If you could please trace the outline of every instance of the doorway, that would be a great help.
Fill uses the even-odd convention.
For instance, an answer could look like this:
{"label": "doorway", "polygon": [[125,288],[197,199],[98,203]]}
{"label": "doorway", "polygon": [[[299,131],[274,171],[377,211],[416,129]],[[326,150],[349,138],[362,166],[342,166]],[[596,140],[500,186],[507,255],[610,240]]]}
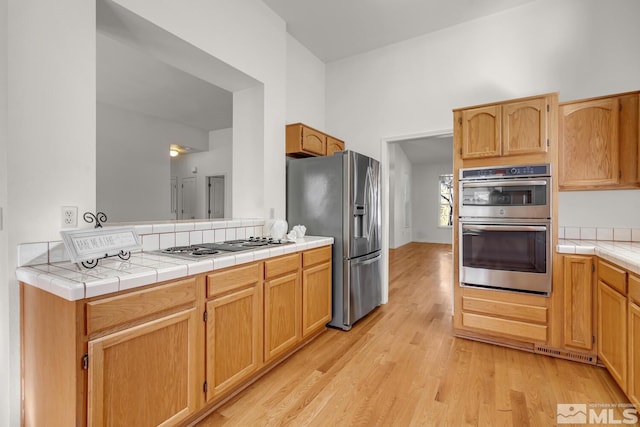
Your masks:
{"label": "doorway", "polygon": [[224,218],[225,206],[225,175],[218,175],[216,176],[211,176],[207,177],[207,216],[209,219],[216,218]]}
{"label": "doorway", "polygon": [[186,177],[182,179],[181,183],[182,195],[182,201],[181,214],[180,219],[195,219],[196,207],[196,177]]}
{"label": "doorway", "polygon": [[[382,235],[383,257],[383,303],[388,302],[388,283],[389,263],[387,251],[390,247],[390,242],[397,240],[397,233],[390,236],[391,227],[398,225],[397,230],[403,233],[410,233],[411,237],[403,236],[413,240],[413,231],[419,232],[421,225],[431,221],[422,213],[414,210],[414,205],[418,206],[423,198],[434,201],[429,205],[433,213],[434,223],[438,209],[439,196],[431,198],[425,195],[421,195],[410,203],[399,203],[406,201],[405,193],[399,190],[405,189],[404,173],[408,173],[413,181],[414,170],[422,169],[419,167],[412,167],[412,163],[418,160],[418,154],[427,156],[431,162],[436,154],[435,146],[430,146],[428,143],[447,144],[448,158],[452,159],[453,150],[452,129],[445,129],[415,134],[385,138],[381,139],[382,197],[382,214],[383,230]],[[433,187],[434,193],[438,187],[436,174],[436,183],[432,186],[420,180],[419,185],[412,185],[414,190],[424,189]],[[403,161],[398,163],[395,152],[402,152]],[[406,150],[415,145],[416,151]],[[447,160],[450,164],[452,169],[452,160]],[[435,168],[428,168],[435,173]],[[399,205],[402,209],[394,209]],[[412,213],[408,213],[407,209],[411,209]],[[404,226],[410,225],[411,229]],[[428,147],[426,151],[422,149]],[[410,151],[409,155],[405,151]]]}
{"label": "doorway", "polygon": [[170,187],[171,209],[171,218],[176,220],[180,218],[178,218],[178,183],[177,185],[178,180],[177,176],[172,176],[170,180]]}

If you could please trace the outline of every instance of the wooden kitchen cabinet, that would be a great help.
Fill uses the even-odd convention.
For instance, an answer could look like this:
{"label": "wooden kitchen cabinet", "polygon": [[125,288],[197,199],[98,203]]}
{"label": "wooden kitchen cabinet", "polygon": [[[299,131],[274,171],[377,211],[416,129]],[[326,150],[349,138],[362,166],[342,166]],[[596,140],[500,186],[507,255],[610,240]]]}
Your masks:
{"label": "wooden kitchen cabinet", "polygon": [[575,190],[633,188],[638,186],[639,126],[639,95],[637,92],[563,103],[559,107],[559,146],[558,161],[560,190]]}
{"label": "wooden kitchen cabinet", "polygon": [[627,391],[627,320],[626,272],[608,263],[598,260],[597,314],[598,356],[623,391]]}
{"label": "wooden kitchen cabinet", "polygon": [[470,109],[462,111],[462,130],[463,134],[462,143],[462,158],[466,159],[484,157],[496,157],[501,155],[501,138],[500,134],[501,128],[500,105],[490,106]]}
{"label": "wooden kitchen cabinet", "polygon": [[195,306],[196,280],[192,278],[152,288],[93,301],[87,302],[88,360],[88,421],[92,425],[172,425],[186,418],[197,410],[197,395],[199,388],[196,383],[197,316]]}
{"label": "wooden kitchen cabinet", "polygon": [[545,297],[515,293],[490,291],[465,287],[460,289],[459,309],[454,315],[454,324],[457,336],[490,336],[498,339],[515,340],[520,342],[544,344],[548,341],[548,310]]}
{"label": "wooden kitchen cabinet", "polygon": [[308,337],[319,329],[324,327],[332,319],[332,282],[331,247],[324,247],[316,249],[310,250],[303,253],[302,270],[302,334],[303,338]]}
{"label": "wooden kitchen cabinet", "polygon": [[[167,282],[77,301],[69,301],[34,286],[21,283],[21,319],[23,406],[23,426],[76,425],[187,425],[269,370],[271,366],[303,346],[324,330],[330,311],[330,293],[331,286],[330,263],[331,245]],[[303,339],[303,305],[307,314]],[[306,300],[302,302],[303,280]]]}
{"label": "wooden kitchen cabinet", "polygon": [[628,302],[628,383],[627,394],[631,402],[640,407],[640,277],[629,275]]}
{"label": "wooden kitchen cabinet", "polygon": [[547,151],[547,130],[548,122],[547,113],[550,109],[550,105],[546,97],[540,97],[518,102],[510,102],[502,105],[502,155],[507,156],[526,154],[543,153]]}
{"label": "wooden kitchen cabinet", "polygon": [[137,426],[174,425],[197,410],[196,365],[195,349],[197,315],[194,307],[152,321],[89,341],[88,419],[90,425]]}
{"label": "wooden kitchen cabinet", "polygon": [[332,155],[336,152],[345,150],[345,146],[344,142],[323,132],[301,123],[286,125],[286,142],[286,155],[292,157],[303,157]]}
{"label": "wooden kitchen cabinet", "polygon": [[589,352],[592,351],[595,339],[594,330],[594,262],[591,256],[567,255],[563,257],[564,317],[564,345]]}
{"label": "wooden kitchen cabinet", "polygon": [[326,156],[330,156],[337,152],[344,151],[345,147],[345,146],[344,142],[333,137],[329,136],[327,136],[327,141]]}
{"label": "wooden kitchen cabinet", "polygon": [[273,360],[295,346],[302,338],[301,328],[302,308],[301,300],[302,296],[302,288],[300,284],[300,254],[292,254],[265,262],[264,301],[264,351],[265,363]]}
{"label": "wooden kitchen cabinet", "polygon": [[206,400],[211,401],[246,380],[262,366],[263,359],[261,346],[263,337],[262,326],[262,264],[254,263],[246,266],[231,268],[207,275],[206,330]]}
{"label": "wooden kitchen cabinet", "polygon": [[463,160],[518,155],[547,153],[547,140],[548,116],[551,102],[549,98],[556,95],[542,95],[544,96],[523,99],[461,110],[458,117],[458,123],[461,127],[462,135],[462,142],[460,155]]}

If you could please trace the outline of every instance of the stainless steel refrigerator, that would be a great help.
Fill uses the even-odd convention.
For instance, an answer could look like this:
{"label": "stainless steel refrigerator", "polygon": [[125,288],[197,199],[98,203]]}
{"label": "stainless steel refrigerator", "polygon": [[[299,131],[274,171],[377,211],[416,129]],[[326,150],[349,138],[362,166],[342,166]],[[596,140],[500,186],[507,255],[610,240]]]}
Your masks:
{"label": "stainless steel refrigerator", "polygon": [[308,235],[330,236],[334,238],[332,271],[333,279],[332,321],[328,325],[350,331],[353,324],[378,306],[381,301],[381,275],[380,166],[378,161],[353,151],[342,151],[331,156],[296,159],[287,159],[287,220],[290,228],[298,224],[306,226]]}

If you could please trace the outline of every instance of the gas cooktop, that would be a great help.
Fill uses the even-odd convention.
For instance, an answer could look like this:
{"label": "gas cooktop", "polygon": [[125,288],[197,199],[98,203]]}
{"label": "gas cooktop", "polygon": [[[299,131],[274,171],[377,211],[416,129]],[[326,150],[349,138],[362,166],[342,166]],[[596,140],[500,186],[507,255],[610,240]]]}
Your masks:
{"label": "gas cooktop", "polygon": [[179,246],[171,247],[153,252],[180,258],[192,259],[205,258],[237,252],[252,250],[264,247],[270,247],[291,244],[291,241],[262,237],[250,237],[247,239],[232,240],[219,243],[204,243],[185,246]]}

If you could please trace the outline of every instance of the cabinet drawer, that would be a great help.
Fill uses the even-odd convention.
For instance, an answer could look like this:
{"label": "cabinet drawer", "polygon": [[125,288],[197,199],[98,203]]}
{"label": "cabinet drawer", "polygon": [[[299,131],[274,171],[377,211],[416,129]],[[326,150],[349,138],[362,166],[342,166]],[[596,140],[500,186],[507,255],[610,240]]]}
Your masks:
{"label": "cabinet drawer", "polygon": [[640,277],[629,275],[628,292],[629,300],[640,306]]}
{"label": "cabinet drawer", "polygon": [[476,312],[519,320],[541,323],[547,323],[547,308],[535,306],[506,302],[470,297],[464,296],[462,305],[463,310]]}
{"label": "cabinet drawer", "polygon": [[296,272],[300,267],[300,257],[298,253],[294,254],[283,256],[273,260],[269,260],[264,262],[265,268],[265,279],[270,279],[281,275],[287,273],[292,272]]}
{"label": "cabinet drawer", "polygon": [[319,248],[310,250],[304,252],[302,256],[303,258],[302,264],[303,268],[331,260],[332,250],[332,246],[327,246]]}
{"label": "cabinet drawer", "polygon": [[530,341],[542,342],[546,342],[547,338],[547,327],[543,325],[534,324],[513,320],[504,319],[495,317],[471,313],[462,313],[462,322],[463,326],[496,334],[502,336],[506,335]]}
{"label": "cabinet drawer", "polygon": [[89,335],[102,330],[124,324],[136,320],[176,307],[194,302],[196,298],[195,289],[196,281],[195,277],[131,293],[93,301],[87,303],[87,331]]}
{"label": "cabinet drawer", "polygon": [[212,297],[226,293],[235,289],[247,286],[262,280],[260,263],[255,263],[246,266],[238,267],[232,267],[219,272],[215,272],[207,275],[207,297]]}
{"label": "cabinet drawer", "polygon": [[627,280],[627,273],[623,270],[599,259],[598,264],[598,279],[602,281],[614,289],[621,293],[625,295],[627,294],[627,289],[626,284]]}

